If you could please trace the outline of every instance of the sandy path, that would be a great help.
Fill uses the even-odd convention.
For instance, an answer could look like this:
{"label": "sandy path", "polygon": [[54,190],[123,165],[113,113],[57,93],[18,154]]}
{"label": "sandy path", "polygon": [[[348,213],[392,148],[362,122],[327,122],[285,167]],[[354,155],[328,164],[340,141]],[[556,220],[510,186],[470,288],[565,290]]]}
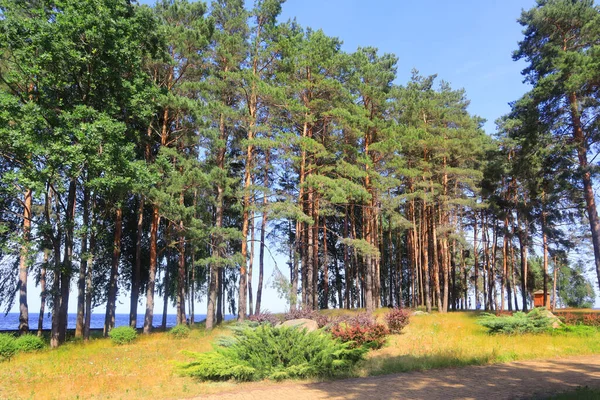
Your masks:
{"label": "sandy path", "polygon": [[198,398],[228,400],[274,400],[353,399],[440,399],[444,400],[457,399],[516,399],[550,395],[584,386],[600,388],[600,355],[543,360],[516,362],[501,364],[432,370],[424,372],[416,372],[316,383],[268,385],[269,387],[222,393]]}

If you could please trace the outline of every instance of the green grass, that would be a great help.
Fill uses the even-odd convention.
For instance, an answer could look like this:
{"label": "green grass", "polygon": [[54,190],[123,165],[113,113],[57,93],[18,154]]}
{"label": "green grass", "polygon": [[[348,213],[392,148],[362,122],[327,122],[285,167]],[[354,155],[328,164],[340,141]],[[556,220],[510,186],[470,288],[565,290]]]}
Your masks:
{"label": "green grass", "polygon": [[[230,390],[244,390],[276,384],[269,381],[239,384],[230,382],[206,383],[176,374],[176,364],[191,360],[181,351],[209,352],[217,336],[231,334],[227,328],[219,328],[209,333],[197,326],[191,330],[189,337],[175,340],[168,332],[155,333],[149,336],[140,335],[135,342],[121,346],[113,345],[109,339],[96,338],[88,342],[72,341],[58,349],[16,355],[11,361],[0,363],[0,399],[157,399],[177,399],[194,397]],[[369,353],[357,372],[359,376],[377,375],[397,372],[493,363],[574,355],[600,354],[600,332],[596,330],[570,333],[508,336],[487,334],[485,328],[476,324],[477,312],[458,312],[456,313],[413,316],[409,324],[400,335],[391,335],[385,348]],[[330,310],[331,315],[345,313],[349,311]],[[377,314],[380,319],[387,310],[378,310]]]}

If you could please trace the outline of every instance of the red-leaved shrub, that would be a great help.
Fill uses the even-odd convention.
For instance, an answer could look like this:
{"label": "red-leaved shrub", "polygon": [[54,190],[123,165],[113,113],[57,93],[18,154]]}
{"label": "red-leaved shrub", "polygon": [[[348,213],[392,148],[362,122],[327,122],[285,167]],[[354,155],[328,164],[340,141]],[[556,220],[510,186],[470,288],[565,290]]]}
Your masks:
{"label": "red-leaved shrub", "polygon": [[350,347],[355,348],[364,346],[373,349],[380,349],[385,343],[386,337],[390,332],[386,326],[376,322],[372,315],[366,313],[362,313],[351,317],[341,317],[331,324],[329,329],[333,337],[345,342],[351,342]]}
{"label": "red-leaved shrub", "polygon": [[402,330],[405,327],[409,324],[410,312],[400,308],[392,308],[389,312],[385,314],[384,318],[387,324],[389,331],[394,334],[399,334]]}
{"label": "red-leaved shrub", "polygon": [[589,314],[584,314],[583,317],[582,323],[585,325],[589,326],[600,327],[600,314],[596,313],[587,313]]}
{"label": "red-leaved shrub", "polygon": [[570,325],[575,325],[580,321],[580,317],[575,313],[567,312],[559,314],[559,317],[565,324]]}

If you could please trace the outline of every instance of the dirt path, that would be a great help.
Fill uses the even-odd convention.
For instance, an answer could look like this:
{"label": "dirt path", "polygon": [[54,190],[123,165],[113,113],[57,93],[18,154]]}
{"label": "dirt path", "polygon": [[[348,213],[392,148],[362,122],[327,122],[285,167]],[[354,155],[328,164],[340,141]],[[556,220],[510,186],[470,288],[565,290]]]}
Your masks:
{"label": "dirt path", "polygon": [[460,399],[519,399],[550,395],[574,389],[580,386],[600,388],[600,355],[593,355],[547,360],[529,361],[481,366],[432,370],[424,372],[416,372],[316,383],[275,385],[264,388],[222,393],[214,396],[200,397],[204,399],[237,400],[297,400],[330,399],[411,399],[441,400]]}

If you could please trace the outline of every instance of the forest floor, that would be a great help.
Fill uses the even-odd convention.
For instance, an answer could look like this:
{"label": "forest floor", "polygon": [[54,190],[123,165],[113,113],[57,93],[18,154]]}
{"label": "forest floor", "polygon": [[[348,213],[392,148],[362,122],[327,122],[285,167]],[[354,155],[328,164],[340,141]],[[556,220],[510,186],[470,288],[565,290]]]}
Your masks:
{"label": "forest floor", "polygon": [[[345,393],[342,389],[355,392],[357,396],[387,398],[403,387],[418,389],[418,377],[429,377],[430,381],[423,381],[428,388],[425,393],[434,394],[439,381],[451,385],[463,385],[464,390],[484,385],[475,378],[477,371],[489,371],[497,376],[491,383],[500,389],[512,383],[528,370],[527,364],[511,362],[535,360],[566,360],[563,369],[585,370],[576,360],[593,360],[591,374],[600,371],[600,330],[588,336],[548,334],[532,335],[488,335],[485,328],[476,323],[478,314],[474,312],[451,312],[453,313],[415,316],[401,334],[389,336],[387,345],[382,349],[370,352],[350,378],[370,378],[327,382],[297,381],[282,383],[267,381],[248,383],[222,382],[203,382],[177,374],[177,364],[191,360],[185,351],[201,352],[210,351],[217,336],[232,334],[227,325],[207,333],[200,324],[193,328],[189,338],[177,339],[165,331],[139,337],[132,345],[116,346],[107,339],[96,338],[87,342],[71,341],[57,349],[18,355],[10,361],[0,363],[0,399],[180,399],[228,393],[247,394],[265,389],[276,391],[291,387],[299,390],[316,390],[322,396]],[[570,389],[568,370],[555,375],[561,391]],[[482,366],[466,372],[466,380],[445,378],[459,373],[466,366]],[[550,381],[538,374],[539,382],[534,387],[543,386]],[[296,393],[291,393],[286,398],[296,398]],[[340,313],[338,309],[327,313]],[[452,387],[448,386],[450,396]]]}
{"label": "forest floor", "polygon": [[586,387],[600,389],[600,355],[568,357],[557,359],[515,362],[482,366],[473,366],[457,368],[445,368],[421,372],[413,372],[363,378],[339,380],[330,382],[286,384],[248,390],[228,392],[201,398],[207,400],[211,399],[230,400],[289,400],[338,399],[352,400],[373,399],[421,399],[432,400],[471,399],[544,399],[561,392],[572,391],[579,387]]}

